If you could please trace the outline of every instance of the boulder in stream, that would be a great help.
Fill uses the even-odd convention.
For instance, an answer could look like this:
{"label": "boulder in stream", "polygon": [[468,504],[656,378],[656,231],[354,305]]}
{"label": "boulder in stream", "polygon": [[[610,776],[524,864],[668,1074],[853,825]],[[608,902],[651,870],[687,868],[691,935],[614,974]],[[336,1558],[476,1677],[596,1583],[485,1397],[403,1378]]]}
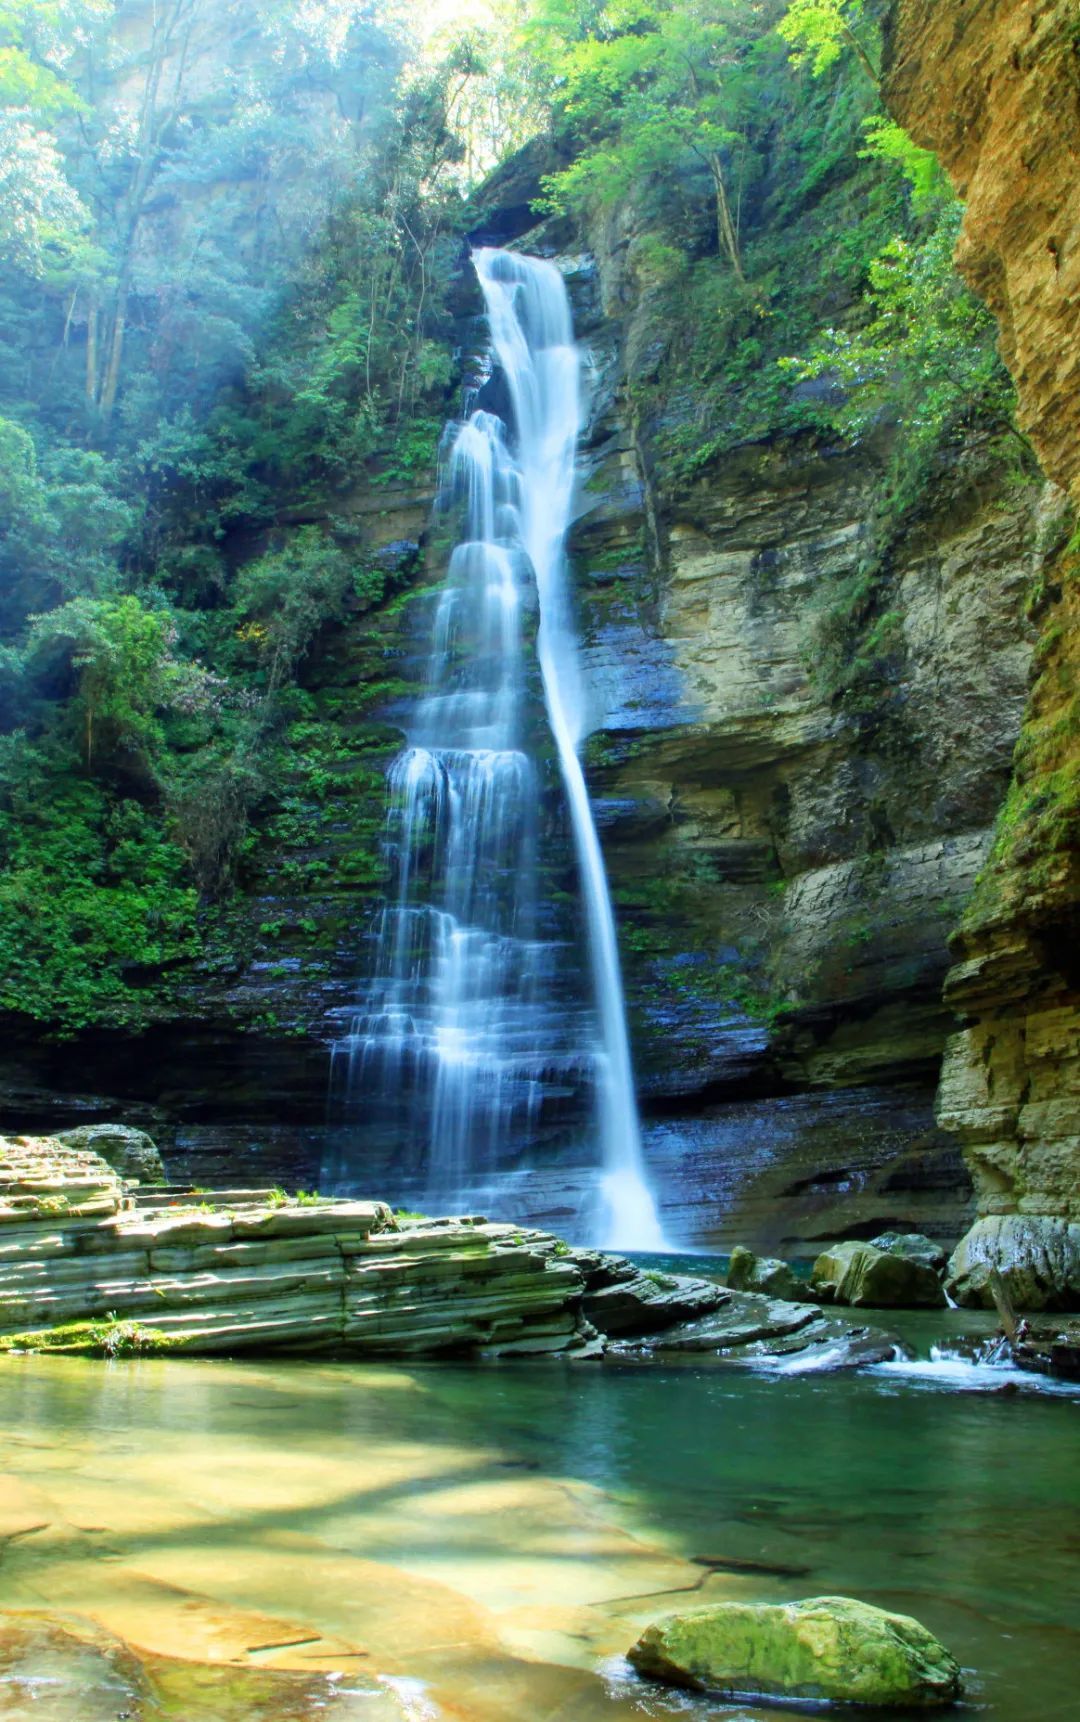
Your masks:
{"label": "boulder in stream", "polygon": [[[946,1300],[940,1274],[925,1256],[915,1253],[908,1247],[912,1241],[906,1237],[899,1241],[906,1247],[884,1249],[878,1244],[854,1240],[840,1243],[823,1252],[814,1263],[811,1284],[812,1292],[823,1301],[859,1307],[897,1308],[914,1307],[944,1307]],[[919,1239],[931,1252],[935,1248],[928,1240]]]}
{"label": "boulder in stream", "polygon": [[963,1238],[949,1261],[946,1283],[949,1294],[960,1306],[993,1308],[992,1277],[996,1271],[1013,1309],[1024,1311],[1080,1309],[1080,1224],[1053,1215],[989,1215],[977,1221]]}
{"label": "boulder in stream", "polygon": [[728,1602],[668,1616],[650,1626],[629,1652],[629,1660],[640,1674],[682,1687],[740,1699],[756,1697],[833,1702],[887,1708],[927,1709],[951,1705],[962,1692],[961,1670],[949,1651],[915,1619],[882,1610],[852,1598],[829,1596],[780,1605]]}
{"label": "boulder in stream", "polygon": [[760,1293],[769,1297],[797,1301],[807,1288],[800,1288],[793,1270],[788,1263],[778,1258],[759,1257],[744,1246],[736,1246],[730,1254],[726,1285],[733,1290]]}

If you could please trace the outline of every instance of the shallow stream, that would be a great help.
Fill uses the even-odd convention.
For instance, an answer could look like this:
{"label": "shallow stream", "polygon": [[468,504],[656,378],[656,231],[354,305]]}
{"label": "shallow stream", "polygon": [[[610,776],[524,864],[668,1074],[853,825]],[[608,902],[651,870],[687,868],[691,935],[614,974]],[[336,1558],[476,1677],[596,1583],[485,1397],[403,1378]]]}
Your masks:
{"label": "shallow stream", "polygon": [[[620,1658],[643,1624],[666,1609],[727,1597],[775,1600],[840,1591],[916,1615],[944,1639],[969,1671],[972,1711],[990,1722],[1051,1722],[1075,1715],[1080,1646],[1080,1500],[1075,1398],[962,1365],[889,1367],[862,1375],[776,1376],[693,1363],[388,1367],[280,1362],[92,1361],[28,1356],[4,1361],[0,1495],[4,1607],[85,1615],[128,1644],[157,1681],[154,1715],[200,1722],[296,1717],[533,1722],[676,1715],[758,1722],[779,1712],[667,1694],[636,1681]],[[79,1695],[45,1650],[0,1672],[0,1716],[77,1722],[144,1714],[87,1682]]]}

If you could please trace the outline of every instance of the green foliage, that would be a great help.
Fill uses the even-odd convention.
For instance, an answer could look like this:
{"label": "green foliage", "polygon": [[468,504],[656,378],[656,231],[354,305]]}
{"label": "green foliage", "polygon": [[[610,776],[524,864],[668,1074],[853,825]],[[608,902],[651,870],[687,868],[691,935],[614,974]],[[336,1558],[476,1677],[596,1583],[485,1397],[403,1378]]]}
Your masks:
{"label": "green foliage", "polygon": [[[319,629],[331,620],[339,620],[355,578],[349,556],[318,527],[303,527],[289,537],[284,547],[245,564],[233,590],[233,608],[238,618],[237,637],[254,647],[267,692],[275,693],[294,673]],[[365,596],[374,599],[381,596],[381,581],[374,575],[365,587]]]}
{"label": "green foliage", "polygon": [[[346,485],[417,485],[432,468],[452,374],[447,287],[459,259],[462,204],[454,178],[461,149],[448,118],[462,70],[460,57],[409,64],[410,39],[389,8],[350,1],[169,0],[0,0],[0,811],[2,1007],[69,1033],[98,1022],[137,1028],[172,1008],[173,982],[193,960],[227,971],[237,892],[251,887],[275,842],[283,846],[276,888],[305,890],[327,880],[330,863],[306,848],[337,819],[354,837],[348,861],[358,885],[382,879],[367,801],[373,772],[359,773],[343,813],[331,763],[311,741],[282,745],[316,641],[390,595],[359,528],[335,514]],[[357,709],[386,690],[377,679],[354,690]]]}
{"label": "green foliage", "polygon": [[6,746],[0,767],[0,1009],[37,1019],[66,1034],[101,1021],[134,1028],[153,1018],[161,1003],[145,986],[146,979],[197,951],[197,893],[185,876],[184,856],[155,818],[133,799],[116,799],[91,781],[60,777],[24,743]]}
{"label": "green foliage", "polygon": [[862,158],[894,164],[910,187],[914,214],[933,212],[936,206],[951,202],[947,182],[936,156],[932,151],[916,145],[907,132],[892,118],[883,114],[874,114],[862,124],[867,144],[859,153]]}
{"label": "green foliage", "polygon": [[863,70],[876,83],[879,73],[872,57],[872,43],[869,32],[864,29],[864,0],[791,0],[785,16],[778,24],[778,33],[792,48],[792,59],[797,66],[808,64],[816,77],[828,72],[848,49],[854,52]]}
{"label": "green foliage", "polygon": [[864,318],[852,326],[824,330],[810,356],[800,361],[784,361],[802,379],[829,376],[842,385],[844,398],[835,421],[853,437],[861,435],[887,411],[906,429],[910,450],[937,446],[945,432],[979,420],[1003,426],[1009,424],[1014,392],[994,347],[995,326],[987,308],[964,287],[951,264],[962,211],[949,200],[926,233],[913,240],[896,236],[868,263]]}
{"label": "green foliage", "polygon": [[571,165],[546,180],[546,206],[556,211],[608,206],[623,201],[642,184],[685,174],[702,178],[713,202],[716,246],[739,278],[742,273],[738,207],[752,163],[747,127],[753,96],[750,68],[768,6],[754,0],[619,0],[591,8],[587,18],[576,7],[578,30],[558,55],[550,22],[547,28],[547,59],[557,90],[557,112],[577,145]]}

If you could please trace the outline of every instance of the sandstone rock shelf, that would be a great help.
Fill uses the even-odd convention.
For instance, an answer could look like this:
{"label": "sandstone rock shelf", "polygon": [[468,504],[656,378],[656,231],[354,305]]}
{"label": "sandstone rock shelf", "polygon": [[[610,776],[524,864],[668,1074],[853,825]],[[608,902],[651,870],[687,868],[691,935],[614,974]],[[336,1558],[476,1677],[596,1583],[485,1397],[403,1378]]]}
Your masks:
{"label": "sandstone rock shelf", "polygon": [[140,1191],[93,1153],[50,1138],[0,1139],[0,1351],[41,1350],[111,1355],[123,1352],[233,1354],[252,1351],[413,1357],[433,1355],[597,1357],[615,1343],[686,1349],[744,1362],[782,1355],[828,1343],[832,1367],[872,1361],[895,1354],[892,1339],[824,1319],[813,1306],[736,1292],[707,1279],[642,1269],[624,1258],[568,1245],[548,1233],[468,1216],[446,1219],[399,1218],[384,1202],[284,1197],[280,1192],[249,1190],[173,1193],[167,1186]]}

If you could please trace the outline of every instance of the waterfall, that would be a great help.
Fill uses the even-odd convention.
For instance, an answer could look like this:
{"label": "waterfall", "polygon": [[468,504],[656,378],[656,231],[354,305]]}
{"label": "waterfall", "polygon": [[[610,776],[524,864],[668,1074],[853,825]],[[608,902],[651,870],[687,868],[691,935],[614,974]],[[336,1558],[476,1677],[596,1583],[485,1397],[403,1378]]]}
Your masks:
{"label": "waterfall", "polygon": [[[605,1246],[658,1250],[664,1242],[644,1172],[615,928],[603,861],[578,752],[585,733],[585,709],[567,586],[565,543],[574,494],[576,451],[582,420],[580,365],[565,284],[554,264],[484,248],[472,257],[486,301],[493,353],[509,398],[508,422],[477,409],[456,431],[446,473],[444,502],[461,529],[434,615],[426,694],[416,705],[406,748],[391,768],[388,839],[397,885],[380,924],[376,971],[365,1009],[334,1051],[354,1095],[377,1091],[403,1113],[413,1150],[426,1160],[429,1189],[445,1200],[530,1140],[582,1086],[592,1092],[602,1146],[601,1210],[589,1228]],[[536,646],[543,700],[567,800],[581,887],[588,952],[585,994],[575,1003],[561,983],[575,958],[550,935],[539,899],[540,768],[528,745],[530,693],[526,625],[537,607]]]}

